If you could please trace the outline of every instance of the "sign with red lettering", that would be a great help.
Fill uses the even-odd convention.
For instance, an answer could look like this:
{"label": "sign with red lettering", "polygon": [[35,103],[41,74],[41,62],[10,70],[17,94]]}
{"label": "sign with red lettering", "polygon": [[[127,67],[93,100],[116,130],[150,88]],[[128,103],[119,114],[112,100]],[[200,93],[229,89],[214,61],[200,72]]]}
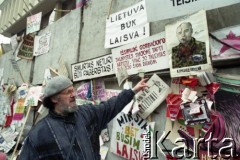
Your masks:
{"label": "sign with red lettering", "polygon": [[100,77],[114,74],[113,68],[112,57],[111,55],[107,55],[95,59],[82,62],[78,63],[72,64],[71,68],[72,68],[72,77],[74,82],[77,81],[88,79],[90,79]]}
{"label": "sign with red lettering", "polygon": [[168,55],[166,51],[166,46],[165,33],[163,32],[149,37],[143,40],[123,46],[118,48],[112,49],[112,54],[115,73],[118,73],[121,69],[122,67],[126,68],[128,75],[138,74],[140,70],[141,71],[147,72],[169,68],[169,64]]}
{"label": "sign with red lettering", "polygon": [[134,115],[127,115],[123,113],[119,113],[114,119],[113,121],[113,125],[110,151],[117,155],[130,160],[136,159],[141,160],[139,159],[144,159],[144,152],[146,144],[144,134],[151,134],[147,137],[149,137],[148,141],[151,145],[151,139],[152,131],[154,130],[154,126],[147,122],[147,120],[141,118],[138,114]]}
{"label": "sign with red lettering", "polygon": [[147,24],[147,16],[145,4],[145,0],[143,0],[135,5],[123,10],[116,13],[110,15],[110,17],[106,19],[106,27],[105,44],[105,48],[111,48],[139,40],[147,37],[150,35],[149,24],[148,22]]}

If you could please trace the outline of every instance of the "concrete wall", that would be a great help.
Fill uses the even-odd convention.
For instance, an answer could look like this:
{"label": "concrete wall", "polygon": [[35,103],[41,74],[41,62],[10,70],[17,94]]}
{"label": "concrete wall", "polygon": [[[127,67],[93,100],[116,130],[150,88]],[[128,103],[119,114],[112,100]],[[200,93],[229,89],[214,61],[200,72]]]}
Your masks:
{"label": "concrete wall", "polygon": [[80,9],[79,9],[71,11],[68,15],[67,15],[57,21],[44,29],[40,31],[39,35],[49,32],[51,33],[50,48],[49,53],[40,56],[35,58],[34,70],[33,75],[33,79],[32,84],[41,84],[43,81],[43,79],[45,68],[51,67],[54,68],[58,68],[59,66],[58,62],[60,57],[62,56],[62,59],[63,58],[69,74],[70,72],[71,74],[71,64],[74,63],[78,62],[78,51],[80,35],[79,33],[81,26],[80,24],[81,20],[81,14]]}
{"label": "concrete wall", "polygon": [[[18,61],[21,70],[24,78],[28,81],[33,77],[32,82],[33,85],[40,84],[42,83],[45,68],[50,67],[57,68],[60,56],[62,55],[71,78],[71,64],[73,63],[87,60],[111,53],[111,49],[104,49],[105,31],[105,18],[108,16],[111,0],[100,1],[98,0],[91,0],[88,4],[88,6],[83,8],[83,15],[81,9],[74,10],[70,13],[51,25],[39,32],[40,35],[50,30],[51,34],[50,52],[35,58],[34,62],[23,60]],[[240,4],[230,6],[216,9],[207,12],[209,31],[213,31],[230,26],[240,24],[239,12],[240,8]],[[4,67],[4,76],[5,82],[9,77],[13,77],[21,85],[21,80],[18,74],[14,72],[8,60],[12,53],[10,52],[0,58],[0,67]],[[152,119],[156,122],[156,130],[161,134],[165,127],[165,120],[166,104],[162,103],[152,115]],[[157,21],[150,24],[151,35],[164,31],[166,24],[173,21],[178,18],[174,18],[161,21]],[[114,13],[141,1],[139,0],[132,0],[130,1],[112,1],[111,13]],[[106,88],[116,89],[121,88],[117,84],[116,76],[111,76],[106,79],[102,78],[99,79],[105,79]],[[221,72],[239,74],[239,66],[233,67],[226,68],[219,68],[217,72]],[[165,75],[158,71],[158,75],[166,81],[170,86],[170,81],[171,79],[169,74]],[[109,160],[118,160],[122,159],[109,152],[107,158]],[[109,130],[111,135],[112,122],[109,125]],[[139,79],[137,78],[133,79],[134,85]],[[159,159],[163,159],[159,152],[158,153]],[[167,143],[167,146],[171,146],[171,143]],[[225,63],[220,63],[220,67]],[[74,85],[78,86],[80,82]],[[30,71],[32,66],[33,72]],[[105,144],[109,146],[109,143]]]}

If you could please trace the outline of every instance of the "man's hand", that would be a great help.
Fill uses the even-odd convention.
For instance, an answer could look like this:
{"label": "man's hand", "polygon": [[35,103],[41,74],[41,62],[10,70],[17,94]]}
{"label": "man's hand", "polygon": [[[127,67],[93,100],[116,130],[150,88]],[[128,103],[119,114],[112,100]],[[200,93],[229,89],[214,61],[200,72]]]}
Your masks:
{"label": "man's hand", "polygon": [[149,78],[144,78],[146,79],[143,79],[136,84],[136,85],[132,90],[136,93],[137,93],[141,90],[145,89],[145,88],[149,86],[146,84],[146,82],[148,79]]}

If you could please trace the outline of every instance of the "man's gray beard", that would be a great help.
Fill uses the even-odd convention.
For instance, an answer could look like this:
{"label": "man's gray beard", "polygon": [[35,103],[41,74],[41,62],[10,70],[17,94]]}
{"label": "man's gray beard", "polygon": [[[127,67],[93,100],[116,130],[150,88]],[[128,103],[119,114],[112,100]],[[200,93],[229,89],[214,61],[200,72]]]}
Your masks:
{"label": "man's gray beard", "polygon": [[67,115],[67,114],[76,112],[78,108],[76,105],[72,107],[70,107],[68,106],[63,108],[63,115]]}

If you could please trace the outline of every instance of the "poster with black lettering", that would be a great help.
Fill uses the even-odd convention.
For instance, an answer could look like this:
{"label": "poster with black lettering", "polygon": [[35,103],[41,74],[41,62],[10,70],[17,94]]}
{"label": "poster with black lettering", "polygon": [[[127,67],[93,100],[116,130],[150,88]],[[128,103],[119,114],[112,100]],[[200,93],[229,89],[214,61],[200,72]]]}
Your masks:
{"label": "poster with black lettering", "polygon": [[168,57],[166,45],[165,34],[166,33],[162,32],[158,34],[157,34],[136,42],[126,45],[113,49],[112,50],[113,63],[114,67],[115,73],[118,73],[121,68],[121,67],[125,67],[127,71],[128,75],[131,75],[139,73],[140,71],[149,72],[157,70],[160,70],[169,68]]}
{"label": "poster with black lettering", "polygon": [[146,3],[147,14],[148,22],[158,21],[160,20],[172,18],[182,16],[187,14],[191,14],[198,11],[202,9],[209,10],[226,6],[234,4],[239,3],[239,0],[221,0],[223,1],[217,0],[147,0]]}
{"label": "poster with black lettering", "polygon": [[[137,160],[145,159],[144,151],[146,150],[146,140],[148,140],[148,143],[152,144],[151,142],[151,138],[153,134],[155,122],[154,124],[149,123],[147,120],[141,118],[138,114],[132,115],[127,115],[121,112],[113,119],[113,127],[111,137],[111,144],[110,151],[119,156],[125,158],[123,159],[133,160],[133,159]],[[147,134],[149,138],[146,138],[145,134]],[[150,147],[152,146],[148,146],[151,153]]]}
{"label": "poster with black lettering", "polygon": [[206,16],[206,11],[202,10],[190,16],[184,17],[172,23],[165,26],[167,45],[167,51],[169,55],[169,59],[170,71],[171,77],[178,77],[183,76],[196,75],[200,71],[212,71],[212,66],[210,58],[208,31],[207,21]]}
{"label": "poster with black lettering", "polygon": [[112,56],[113,55],[107,55],[95,59],[77,63],[72,64],[71,67],[72,74],[72,78],[74,82],[82,80],[90,79],[105,76],[115,74],[113,69]]}
{"label": "poster with black lettering", "polygon": [[120,11],[116,13],[110,15],[106,20],[106,25],[105,44],[105,48],[111,48],[126,44],[148,37],[150,34],[149,24],[147,21],[147,16],[145,4],[145,0],[142,1],[126,9]]}
{"label": "poster with black lettering", "polygon": [[145,89],[137,93],[136,98],[138,102],[138,106],[140,110],[139,112],[138,112],[141,117],[145,119],[146,118],[164,101],[169,93],[171,93],[171,90],[169,86],[159,77],[155,74],[148,80],[147,85],[148,83],[148,88]]}

